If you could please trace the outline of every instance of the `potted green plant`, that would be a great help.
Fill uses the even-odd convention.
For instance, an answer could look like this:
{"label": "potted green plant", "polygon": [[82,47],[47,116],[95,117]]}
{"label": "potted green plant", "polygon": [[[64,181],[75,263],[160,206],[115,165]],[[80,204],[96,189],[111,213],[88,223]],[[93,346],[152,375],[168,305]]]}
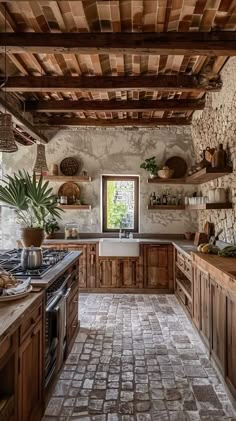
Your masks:
{"label": "potted green plant", "polygon": [[140,166],[140,168],[142,168],[149,172],[151,178],[155,177],[157,174],[158,167],[156,163],[156,158],[154,157],[150,157],[152,158],[147,158]]}
{"label": "potted green plant", "polygon": [[51,239],[55,238],[55,232],[60,230],[60,228],[58,222],[55,218],[51,217],[50,216],[46,222],[45,227],[46,237],[47,239]]}
{"label": "potted green plant", "polygon": [[44,232],[48,216],[60,218],[60,213],[61,209],[57,206],[57,198],[52,192],[52,188],[48,188],[49,181],[45,182],[44,183],[42,175],[37,182],[36,175],[30,176],[28,172],[24,171],[19,171],[18,174],[14,174],[13,176],[8,175],[4,178],[2,187],[0,185],[0,200],[14,209],[17,217],[17,222],[23,226],[21,230],[22,235],[21,239],[24,247],[28,247],[33,246],[40,247],[44,238]]}

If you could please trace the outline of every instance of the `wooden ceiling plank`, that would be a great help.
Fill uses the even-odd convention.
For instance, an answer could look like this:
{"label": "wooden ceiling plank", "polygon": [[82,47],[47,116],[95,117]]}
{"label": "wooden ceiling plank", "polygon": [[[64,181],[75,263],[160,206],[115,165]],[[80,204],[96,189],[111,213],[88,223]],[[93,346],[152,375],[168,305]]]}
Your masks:
{"label": "wooden ceiling plank", "polygon": [[144,111],[167,110],[171,111],[178,110],[176,111],[200,110],[204,109],[205,103],[204,101],[192,100],[139,100],[117,101],[113,100],[107,101],[78,101],[64,100],[62,101],[52,100],[50,101],[34,101],[26,102],[25,106],[25,110],[31,112],[35,111],[38,112],[50,112],[54,113],[63,112],[74,112],[79,111],[83,112],[90,111],[96,112],[101,111],[105,112],[112,111],[130,111],[134,112],[139,111]]}
{"label": "wooden ceiling plank", "polygon": [[35,76],[15,76],[9,77],[5,86],[6,90],[9,92],[50,92],[91,91],[105,91],[112,92],[117,90],[128,91],[126,90],[149,91],[154,91],[156,90],[166,92],[174,91],[185,92],[201,92],[208,91],[219,92],[221,85],[219,84],[205,84],[201,85],[198,81],[196,77],[183,75],[160,75],[158,76],[94,76],[90,77],[84,76],[79,77],[69,76],[43,76],[39,77]]}
{"label": "wooden ceiling plank", "polygon": [[0,52],[3,52],[5,45],[11,53],[19,53],[26,51],[33,53],[66,53],[89,54],[107,54],[112,53],[132,54],[183,55],[227,56],[236,56],[236,33],[232,31],[216,32],[192,32],[142,33],[125,33],[96,33],[96,37],[93,33],[30,33],[24,32],[10,33],[2,33],[0,39]]}
{"label": "wooden ceiling plank", "polygon": [[0,99],[0,110],[1,112],[5,112],[5,110],[11,114],[13,119],[13,123],[17,124],[18,127],[20,127],[32,137],[37,140],[39,140],[43,142],[43,143],[47,143],[48,141],[47,137],[45,136],[41,133],[27,120],[21,114],[21,113],[14,108],[10,104],[6,102],[2,99]]}
{"label": "wooden ceiling plank", "polygon": [[126,118],[122,119],[117,118],[103,119],[81,118],[77,117],[65,118],[48,117],[47,119],[45,118],[41,121],[35,121],[35,126],[45,130],[49,128],[58,127],[83,126],[106,127],[122,126],[141,127],[153,127],[167,125],[191,125],[191,119],[181,118],[171,117],[173,118],[161,118],[137,119],[133,118],[129,119]]}

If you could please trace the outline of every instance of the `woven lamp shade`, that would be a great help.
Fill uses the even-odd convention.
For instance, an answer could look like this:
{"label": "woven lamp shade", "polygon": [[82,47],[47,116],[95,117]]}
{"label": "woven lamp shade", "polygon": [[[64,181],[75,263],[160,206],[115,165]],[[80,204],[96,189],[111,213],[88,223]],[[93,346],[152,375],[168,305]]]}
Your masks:
{"label": "woven lamp shade", "polygon": [[13,129],[12,121],[12,117],[10,114],[6,113],[2,113],[1,115],[0,113],[0,152],[4,152],[9,153],[16,152],[18,149],[18,147],[15,140]]}
{"label": "woven lamp shade", "polygon": [[36,173],[40,174],[45,171],[48,171],[48,168],[46,160],[45,145],[41,144],[37,144],[37,149],[36,158],[33,170]]}

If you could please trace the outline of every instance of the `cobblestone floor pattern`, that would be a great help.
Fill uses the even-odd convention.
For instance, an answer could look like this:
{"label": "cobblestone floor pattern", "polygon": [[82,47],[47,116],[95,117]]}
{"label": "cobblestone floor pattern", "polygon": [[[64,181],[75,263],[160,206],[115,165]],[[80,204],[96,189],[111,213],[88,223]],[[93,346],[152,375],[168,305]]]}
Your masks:
{"label": "cobblestone floor pattern", "polygon": [[235,415],[225,390],[210,362],[201,341],[174,295],[128,295],[106,294],[80,294],[80,310],[81,330],[63,369],[45,413],[43,421],[65,421],[69,420],[96,421],[165,421],[232,420],[236,420]]}

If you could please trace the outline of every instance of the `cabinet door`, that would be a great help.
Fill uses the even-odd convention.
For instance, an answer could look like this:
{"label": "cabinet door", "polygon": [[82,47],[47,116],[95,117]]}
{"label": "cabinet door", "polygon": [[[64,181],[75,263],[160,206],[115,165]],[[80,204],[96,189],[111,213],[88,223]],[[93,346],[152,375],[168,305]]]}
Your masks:
{"label": "cabinet door", "polygon": [[193,285],[192,283],[193,291],[192,295],[193,301],[193,311],[192,313],[193,321],[195,325],[199,330],[200,328],[200,293],[201,277],[201,273],[200,269],[196,266],[194,266],[193,271],[194,274],[193,279]]}
{"label": "cabinet door", "polygon": [[211,302],[211,353],[221,372],[224,373],[225,363],[225,339],[226,317],[226,299],[225,290],[221,286],[211,279],[211,285],[210,283],[211,292],[210,296]]}
{"label": "cabinet door", "polygon": [[106,257],[104,258],[99,258],[99,275],[100,283],[99,287],[110,288],[115,288],[119,286],[118,283],[118,269],[117,271],[118,266],[118,262],[116,258],[114,259]]}
{"label": "cabinet door", "polygon": [[[153,288],[163,290],[169,290],[169,279],[168,256],[168,246],[156,245],[144,245],[144,288]],[[171,269],[172,271],[172,264]]]}
{"label": "cabinet door", "polygon": [[227,348],[226,359],[226,381],[231,391],[236,399],[236,297],[227,296],[226,325],[226,344]]}
{"label": "cabinet door", "polygon": [[68,251],[81,251],[82,253],[81,257],[80,255],[79,266],[79,287],[82,288],[87,288],[87,245],[85,244],[77,244],[72,246],[68,246]]}
{"label": "cabinet door", "polygon": [[118,259],[118,270],[119,282],[119,286],[123,288],[133,288],[138,286],[139,285],[138,274],[138,258],[128,258],[126,259]]}
{"label": "cabinet door", "polygon": [[205,343],[207,347],[209,347],[210,337],[210,283],[209,274],[201,271],[201,275],[200,282],[201,280],[200,289],[200,319],[201,317],[200,324],[200,331],[202,338]]}
{"label": "cabinet door", "polygon": [[19,383],[18,381],[19,404],[18,411],[20,420],[31,421],[35,421],[41,419],[43,404],[43,389],[44,385],[43,366],[43,334],[42,319],[35,327],[31,333],[26,338],[20,347],[19,352]]}

